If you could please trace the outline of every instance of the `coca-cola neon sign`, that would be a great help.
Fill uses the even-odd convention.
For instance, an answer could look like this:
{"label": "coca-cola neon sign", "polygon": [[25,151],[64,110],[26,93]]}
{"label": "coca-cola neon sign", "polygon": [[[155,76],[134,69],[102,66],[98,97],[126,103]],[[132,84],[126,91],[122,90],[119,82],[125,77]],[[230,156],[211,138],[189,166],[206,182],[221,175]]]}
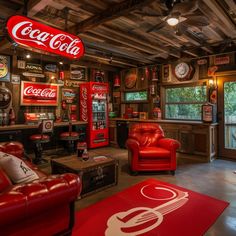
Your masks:
{"label": "coca-cola neon sign", "polygon": [[58,104],[58,99],[59,89],[57,84],[51,84],[34,82],[22,81],[21,84],[21,105],[34,106],[57,106]]}
{"label": "coca-cola neon sign", "polygon": [[49,26],[45,25],[33,20],[23,16],[16,15],[10,17],[7,22],[7,29],[8,33],[12,40],[16,42],[17,44],[38,49],[52,53],[61,55],[62,56],[77,59],[84,55],[84,46],[82,41],[79,37]]}

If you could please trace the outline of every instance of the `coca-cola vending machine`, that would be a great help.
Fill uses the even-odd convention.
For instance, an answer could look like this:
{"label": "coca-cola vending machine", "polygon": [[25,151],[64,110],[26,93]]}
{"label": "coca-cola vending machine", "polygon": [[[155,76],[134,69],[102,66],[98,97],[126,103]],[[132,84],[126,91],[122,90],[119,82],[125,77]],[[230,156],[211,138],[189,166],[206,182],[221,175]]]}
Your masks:
{"label": "coca-cola vending machine", "polygon": [[87,129],[87,142],[89,148],[94,148],[108,145],[109,141],[108,128],[108,83],[91,82],[87,82],[80,85],[80,119],[84,121],[88,122]]}

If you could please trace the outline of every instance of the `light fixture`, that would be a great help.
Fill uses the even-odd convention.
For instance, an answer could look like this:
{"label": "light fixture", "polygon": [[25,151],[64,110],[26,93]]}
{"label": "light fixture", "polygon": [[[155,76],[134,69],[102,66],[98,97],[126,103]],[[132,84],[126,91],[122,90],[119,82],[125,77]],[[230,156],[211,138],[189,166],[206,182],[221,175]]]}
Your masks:
{"label": "light fixture", "polygon": [[28,52],[25,56],[27,59],[31,58],[31,56]]}
{"label": "light fixture", "polygon": [[179,18],[179,14],[175,13],[173,14],[172,14],[168,17],[166,21],[167,21],[167,23],[171,26],[175,26],[180,22]]}
{"label": "light fixture", "polygon": [[58,62],[60,63],[58,64],[63,65],[63,62],[61,61]]}
{"label": "light fixture", "polygon": [[210,87],[214,86],[214,80],[213,79],[209,79],[209,81],[208,82]]}
{"label": "light fixture", "polygon": [[171,17],[167,19],[167,23],[171,26],[174,26],[178,24],[179,23],[179,19],[175,17]]}

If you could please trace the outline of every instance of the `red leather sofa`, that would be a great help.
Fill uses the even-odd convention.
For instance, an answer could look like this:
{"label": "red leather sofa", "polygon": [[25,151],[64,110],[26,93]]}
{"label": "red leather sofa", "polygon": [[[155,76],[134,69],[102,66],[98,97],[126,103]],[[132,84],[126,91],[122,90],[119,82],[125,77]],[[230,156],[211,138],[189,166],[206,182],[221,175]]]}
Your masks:
{"label": "red leather sofa", "polygon": [[[81,183],[79,177],[73,174],[51,175],[47,175],[41,171],[35,166],[30,163],[27,163],[41,178],[30,183],[13,185],[4,170],[0,168],[0,236],[10,235],[19,236],[29,236],[70,235],[74,222],[74,203],[81,191]],[[17,142],[12,142],[10,143],[0,143],[0,151],[15,155],[21,159],[23,156],[24,150],[22,144]]]}
{"label": "red leather sofa", "polygon": [[176,149],[180,148],[180,143],[174,139],[164,138],[164,133],[162,129],[158,124],[152,123],[136,123],[131,126],[129,132],[129,136],[126,142],[126,146],[128,150],[128,157],[130,169],[132,172],[145,171],[157,171],[166,170],[170,171],[174,176],[176,168]]}

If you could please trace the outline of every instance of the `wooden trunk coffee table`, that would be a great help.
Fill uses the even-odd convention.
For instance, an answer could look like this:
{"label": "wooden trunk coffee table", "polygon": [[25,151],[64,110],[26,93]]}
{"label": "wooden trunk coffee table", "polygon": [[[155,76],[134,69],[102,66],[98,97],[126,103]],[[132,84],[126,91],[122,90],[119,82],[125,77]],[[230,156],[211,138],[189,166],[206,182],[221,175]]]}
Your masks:
{"label": "wooden trunk coffee table", "polygon": [[100,158],[97,156],[92,156],[88,161],[84,161],[79,158],[75,155],[63,157],[51,160],[52,174],[75,173],[79,175],[82,181],[82,187],[81,198],[93,193],[97,192],[109,187],[116,185],[118,181],[118,160],[110,157]]}

